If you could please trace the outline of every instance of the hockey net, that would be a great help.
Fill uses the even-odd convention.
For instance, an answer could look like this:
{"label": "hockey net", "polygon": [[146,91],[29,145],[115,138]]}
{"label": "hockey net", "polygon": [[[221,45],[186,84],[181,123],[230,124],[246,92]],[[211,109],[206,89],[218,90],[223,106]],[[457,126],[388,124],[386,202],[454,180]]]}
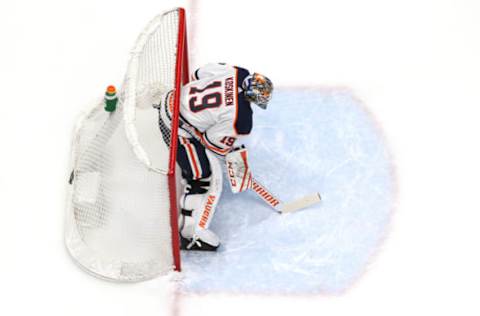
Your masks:
{"label": "hockey net", "polygon": [[[177,217],[175,168],[180,87],[188,81],[188,67],[186,39],[185,12],[181,7],[164,13],[154,18],[140,35],[133,49],[126,76],[120,92],[117,108],[113,113],[105,112],[103,98],[78,121],[72,144],[72,174],[70,180],[66,224],[66,243],[68,251],[78,264],[92,274],[107,279],[122,281],[139,281],[180,269]],[[174,90],[174,107],[172,125],[162,129],[158,123],[158,111],[151,106],[159,103],[161,93]],[[170,140],[167,145],[164,139]]]}

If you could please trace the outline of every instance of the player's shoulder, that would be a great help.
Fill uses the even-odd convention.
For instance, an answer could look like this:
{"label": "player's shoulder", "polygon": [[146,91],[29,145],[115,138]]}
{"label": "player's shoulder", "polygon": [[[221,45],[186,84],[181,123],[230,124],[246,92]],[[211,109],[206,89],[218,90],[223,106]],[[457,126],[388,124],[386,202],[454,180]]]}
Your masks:
{"label": "player's shoulder", "polygon": [[237,135],[247,135],[251,133],[253,122],[253,113],[250,102],[246,99],[243,94],[238,94],[237,105],[237,110],[236,117],[234,123],[234,127]]}
{"label": "player's shoulder", "polygon": [[230,66],[232,76],[231,77],[235,76],[236,86],[237,86],[236,91],[237,96],[236,101],[237,101],[234,122],[233,126],[236,134],[240,136],[241,135],[247,135],[251,132],[253,123],[252,116],[253,112],[252,111],[250,102],[246,99],[243,93],[240,93],[242,84],[246,77],[250,74],[248,70],[239,66]]}
{"label": "player's shoulder", "polygon": [[237,66],[233,66],[237,74],[239,85],[241,85],[241,84],[245,78],[249,75],[250,75],[250,73],[247,69]]}

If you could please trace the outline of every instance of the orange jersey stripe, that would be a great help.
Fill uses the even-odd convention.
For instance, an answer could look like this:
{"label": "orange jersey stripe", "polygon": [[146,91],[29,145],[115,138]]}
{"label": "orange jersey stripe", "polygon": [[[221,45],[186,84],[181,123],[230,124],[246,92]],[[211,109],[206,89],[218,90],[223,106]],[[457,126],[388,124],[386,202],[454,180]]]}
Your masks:
{"label": "orange jersey stripe", "polygon": [[183,141],[182,143],[184,144],[187,149],[187,154],[190,161],[191,166],[193,167],[192,170],[193,170],[195,175],[194,176],[195,179],[200,179],[201,177],[200,171],[196,160],[194,150],[192,145],[189,141],[188,139],[182,137]]}
{"label": "orange jersey stripe", "polygon": [[210,150],[221,155],[224,155],[228,153],[231,149],[232,148],[220,149],[211,145],[206,139],[203,134],[200,133],[200,136],[202,144]]}
{"label": "orange jersey stripe", "polygon": [[[243,187],[245,183],[246,177],[249,172],[249,168],[247,160],[247,155],[246,151],[242,151],[244,152],[241,152],[241,156],[245,166],[245,170],[242,181],[240,188],[240,191],[243,191]],[[248,185],[248,180],[247,182],[247,187]]]}

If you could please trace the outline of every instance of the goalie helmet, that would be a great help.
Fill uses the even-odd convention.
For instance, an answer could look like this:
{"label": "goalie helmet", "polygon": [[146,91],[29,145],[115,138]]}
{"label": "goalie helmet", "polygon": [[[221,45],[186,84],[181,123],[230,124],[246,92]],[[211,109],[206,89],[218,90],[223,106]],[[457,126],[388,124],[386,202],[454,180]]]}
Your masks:
{"label": "goalie helmet", "polygon": [[263,109],[266,109],[268,102],[271,100],[273,88],[273,83],[267,77],[257,73],[247,76],[243,82],[242,87],[244,91],[245,96],[247,100],[256,104]]}

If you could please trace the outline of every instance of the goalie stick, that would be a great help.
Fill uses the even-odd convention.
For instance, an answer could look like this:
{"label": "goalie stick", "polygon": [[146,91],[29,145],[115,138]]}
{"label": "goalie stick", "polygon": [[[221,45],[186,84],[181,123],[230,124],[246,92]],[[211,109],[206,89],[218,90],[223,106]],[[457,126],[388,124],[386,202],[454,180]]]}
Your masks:
{"label": "goalie stick", "polygon": [[268,204],[280,213],[285,213],[295,211],[307,207],[320,201],[320,196],[318,193],[312,194],[288,203],[283,203],[266,189],[264,186],[254,179],[250,170],[248,162],[248,156],[247,151],[244,145],[235,148],[226,155],[222,160],[225,160],[227,170],[226,174],[229,180],[230,186],[233,193],[238,193],[248,189],[252,190],[256,193]]}
{"label": "goalie stick", "polygon": [[[318,192],[311,194],[287,203],[282,202],[272,194],[261,184],[256,179],[252,177],[252,189],[259,197],[273,208],[280,213],[287,213],[292,212],[308,207],[317,203],[321,201],[321,197]],[[201,138],[200,137],[201,133],[194,127],[185,122],[180,119],[179,122],[179,128],[181,128],[197,140],[201,142]],[[225,161],[225,157],[216,154],[216,156]]]}
{"label": "goalie stick", "polygon": [[252,189],[259,197],[273,208],[280,213],[287,213],[299,210],[308,207],[317,203],[321,201],[321,197],[319,193],[314,193],[295,200],[287,203],[282,202],[272,194],[261,184],[256,179],[252,179]]}

